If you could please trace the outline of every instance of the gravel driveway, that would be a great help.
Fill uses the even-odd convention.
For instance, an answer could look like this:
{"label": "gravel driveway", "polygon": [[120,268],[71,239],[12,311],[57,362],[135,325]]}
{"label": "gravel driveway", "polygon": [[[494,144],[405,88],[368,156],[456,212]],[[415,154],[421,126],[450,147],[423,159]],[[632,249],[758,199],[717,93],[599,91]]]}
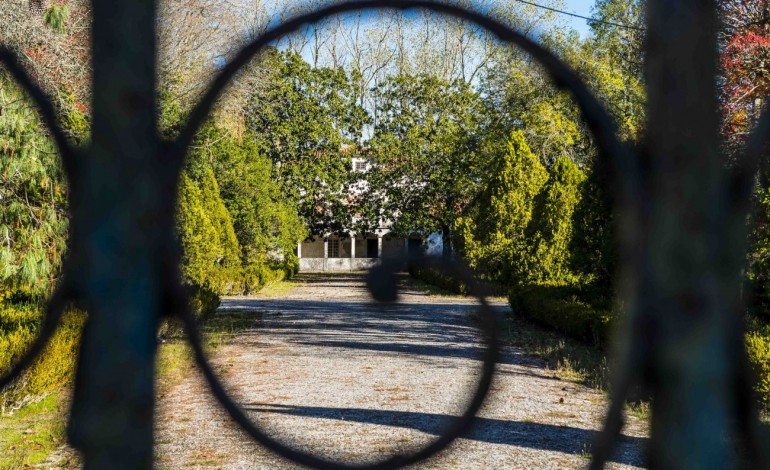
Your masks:
{"label": "gravel driveway", "polygon": [[[349,462],[372,461],[434,439],[448,417],[458,415],[468,391],[477,376],[479,346],[476,332],[464,313],[474,308],[473,300],[430,296],[406,280],[400,304],[384,308],[371,303],[361,275],[300,275],[299,285],[283,297],[225,298],[219,311],[253,311],[254,326],[231,337],[211,358],[235,398],[258,424],[284,441],[326,457]],[[603,394],[560,378],[517,348],[505,348],[491,394],[473,429],[446,451],[418,468],[448,469],[575,468],[587,465],[587,454],[607,404]],[[296,467],[262,450],[233,425],[210,396],[198,373],[193,370],[160,401],[157,467],[163,468],[287,469]],[[641,465],[645,437],[644,424],[629,416],[623,439],[609,468],[635,468]],[[503,311],[508,307],[502,304],[495,307]]]}

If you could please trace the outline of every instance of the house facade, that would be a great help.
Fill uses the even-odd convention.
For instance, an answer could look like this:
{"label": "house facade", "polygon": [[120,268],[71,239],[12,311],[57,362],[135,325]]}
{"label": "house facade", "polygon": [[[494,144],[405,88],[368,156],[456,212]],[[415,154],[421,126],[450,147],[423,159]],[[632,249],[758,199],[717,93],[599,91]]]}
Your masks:
{"label": "house facade", "polygon": [[[358,271],[367,270],[385,260],[406,266],[409,257],[422,252],[423,246],[423,239],[418,233],[408,237],[397,237],[390,232],[390,222],[384,221],[379,228],[372,233],[366,234],[360,234],[350,231],[346,233],[312,237],[305,240],[298,244],[297,251],[300,271],[307,272],[348,271]],[[352,157],[352,171],[364,173],[369,169],[370,162],[366,158]],[[358,192],[354,185],[353,192]]]}
{"label": "house facade", "polygon": [[325,237],[309,238],[299,244],[297,250],[301,272],[349,271],[360,271],[369,269],[385,260],[406,266],[408,258],[422,251],[422,238],[416,235],[408,238],[392,236],[387,228],[383,228],[370,235],[365,235],[350,233],[343,235],[332,235]]}

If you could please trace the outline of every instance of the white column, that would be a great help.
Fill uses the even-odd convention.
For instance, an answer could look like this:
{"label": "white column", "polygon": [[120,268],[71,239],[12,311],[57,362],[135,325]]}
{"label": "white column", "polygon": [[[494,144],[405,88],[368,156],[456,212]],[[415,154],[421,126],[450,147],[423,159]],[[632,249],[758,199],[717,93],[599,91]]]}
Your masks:
{"label": "white column", "polygon": [[354,259],[356,257],[355,253],[356,247],[356,242],[355,235],[351,235],[350,240],[351,245],[350,254],[350,258]]}
{"label": "white column", "polygon": [[328,239],[324,237],[324,241],[323,258],[324,258],[322,271],[326,271],[327,267],[328,249]]}
{"label": "white column", "polygon": [[298,258],[302,259],[302,242],[301,240],[298,244],[297,250],[297,254]]}
{"label": "white column", "polygon": [[378,251],[377,258],[379,259],[383,258],[382,257],[383,239],[380,235],[377,239],[378,241]]}

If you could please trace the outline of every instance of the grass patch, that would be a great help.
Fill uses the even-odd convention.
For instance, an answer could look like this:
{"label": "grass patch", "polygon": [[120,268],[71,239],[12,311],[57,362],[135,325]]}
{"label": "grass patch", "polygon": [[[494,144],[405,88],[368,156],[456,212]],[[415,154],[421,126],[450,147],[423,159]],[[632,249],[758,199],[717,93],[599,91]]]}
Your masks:
{"label": "grass patch", "polygon": [[[580,384],[605,393],[609,392],[610,380],[610,366],[606,351],[575,339],[560,332],[539,324],[521,315],[511,314],[507,318],[503,341],[520,348],[530,355],[539,358],[545,362],[547,368],[554,371],[561,379]],[[649,421],[651,414],[651,403],[646,400],[636,400],[626,403],[626,413],[643,421]]]}
{"label": "grass patch", "polygon": [[261,289],[260,291],[253,295],[253,297],[281,297],[286,295],[293,289],[302,283],[293,280],[281,279],[270,283]]}
{"label": "grass patch", "polygon": [[[46,348],[34,363],[13,383],[0,391],[0,413],[7,413],[37,400],[41,397],[60,388],[69,382],[73,375],[79,347],[81,331],[85,320],[85,314],[81,312],[71,311],[63,315],[59,327],[51,338]],[[6,373],[23,355],[38,335],[42,323],[43,315],[42,309],[36,304],[20,304],[0,303],[0,373]]]}
{"label": "grass patch", "polygon": [[204,340],[204,346],[209,350],[214,350],[227,343],[230,338],[245,330],[255,327],[261,319],[263,314],[261,311],[244,310],[240,311],[219,311],[204,320],[201,325],[201,330]]}
{"label": "grass patch", "polygon": [[171,339],[159,345],[156,358],[156,381],[157,391],[160,396],[166,395],[175,386],[182,382],[189,374],[190,369],[194,367],[194,360],[192,355],[192,351],[186,340],[178,339]]}
{"label": "grass patch", "polygon": [[[65,444],[66,417],[68,410],[68,401],[64,392],[57,392],[50,394],[40,401],[28,405],[16,411],[13,415],[0,417],[0,468],[6,469],[19,468],[37,465],[43,463],[53,451]],[[56,463],[64,467],[74,466],[75,462],[65,462]]]}
{"label": "grass patch", "polygon": [[[169,337],[159,346],[156,361],[157,384],[159,394],[164,395],[177,384],[181,383],[195,365],[193,354],[186,338],[183,337],[183,332],[179,329],[177,334]],[[218,311],[204,318],[201,323],[200,327],[203,337],[203,344],[205,349],[211,352],[222,346],[233,336],[240,332],[252,327],[261,319],[262,313],[253,311]]]}
{"label": "grass patch", "polygon": [[612,323],[616,315],[611,309],[605,295],[597,294],[585,286],[575,285],[554,286],[546,285],[533,285],[513,290],[509,296],[509,301],[513,310],[541,324],[589,344],[600,347],[606,344],[611,328]]}
{"label": "grass patch", "polygon": [[547,368],[556,371],[565,379],[597,389],[607,391],[609,384],[609,368],[606,354],[602,350],[566,336],[561,333],[539,325],[517,314],[510,314],[507,319],[504,339],[507,343],[520,348],[529,354],[545,361]]}

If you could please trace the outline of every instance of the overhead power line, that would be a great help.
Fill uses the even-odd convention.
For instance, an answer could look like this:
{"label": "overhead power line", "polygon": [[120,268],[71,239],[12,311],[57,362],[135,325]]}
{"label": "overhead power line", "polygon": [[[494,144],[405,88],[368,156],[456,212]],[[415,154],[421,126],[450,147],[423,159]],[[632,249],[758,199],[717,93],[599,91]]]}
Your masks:
{"label": "overhead power line", "polygon": [[644,28],[620,23],[616,23],[602,20],[590,17],[583,16],[578,14],[554,8],[524,0],[514,0],[518,2],[557,13],[577,18],[586,20],[590,22],[603,24],[636,31],[644,31]]}

